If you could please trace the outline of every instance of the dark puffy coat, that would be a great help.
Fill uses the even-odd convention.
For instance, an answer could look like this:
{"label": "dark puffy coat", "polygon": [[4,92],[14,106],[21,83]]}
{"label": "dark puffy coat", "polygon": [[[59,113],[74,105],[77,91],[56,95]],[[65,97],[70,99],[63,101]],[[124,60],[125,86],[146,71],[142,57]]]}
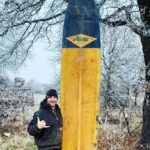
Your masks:
{"label": "dark puffy coat", "polygon": [[[60,109],[58,105],[56,105],[55,110],[55,111],[56,112],[52,111],[51,107],[47,104],[47,100],[45,98],[41,103],[39,111],[35,112],[33,118],[29,124],[28,127],[28,131],[30,135],[34,136],[35,140],[35,142],[37,145],[39,150],[49,150],[57,148],[61,148],[62,132],[62,117]],[[37,117],[41,118],[39,119],[45,121],[47,126],[51,126],[49,128],[39,129],[38,130],[37,123]]]}

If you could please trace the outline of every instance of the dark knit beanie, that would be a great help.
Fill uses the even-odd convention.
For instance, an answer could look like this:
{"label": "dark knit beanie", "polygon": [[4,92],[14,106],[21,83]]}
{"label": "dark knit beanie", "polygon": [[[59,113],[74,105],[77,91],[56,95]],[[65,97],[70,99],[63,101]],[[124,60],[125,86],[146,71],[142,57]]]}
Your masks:
{"label": "dark knit beanie", "polygon": [[56,90],[55,89],[51,89],[47,91],[46,96],[47,97],[55,96],[58,100],[58,95]]}

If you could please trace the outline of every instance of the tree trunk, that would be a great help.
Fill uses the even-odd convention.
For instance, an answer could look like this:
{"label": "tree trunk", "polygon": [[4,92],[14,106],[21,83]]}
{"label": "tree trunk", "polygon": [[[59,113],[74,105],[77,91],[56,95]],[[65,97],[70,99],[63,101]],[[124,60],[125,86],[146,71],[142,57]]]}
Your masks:
{"label": "tree trunk", "polygon": [[144,56],[146,71],[146,84],[147,82],[146,86],[145,91],[145,96],[143,104],[143,124],[141,136],[141,140],[140,143],[144,145],[150,144],[150,36],[144,37],[145,36],[141,37],[141,41],[142,43]]}
{"label": "tree trunk", "polygon": [[[147,32],[150,30],[150,1],[148,0],[137,0],[138,3],[141,16],[141,19],[144,25],[144,29],[147,33],[145,34],[147,35],[141,34],[141,42],[143,47],[143,51],[145,63],[146,77],[145,75],[147,86],[146,84],[145,92],[145,96],[143,104],[143,123],[141,137],[140,142],[143,146],[144,144],[146,148],[150,149],[150,33]],[[144,31],[143,32],[144,34]]]}

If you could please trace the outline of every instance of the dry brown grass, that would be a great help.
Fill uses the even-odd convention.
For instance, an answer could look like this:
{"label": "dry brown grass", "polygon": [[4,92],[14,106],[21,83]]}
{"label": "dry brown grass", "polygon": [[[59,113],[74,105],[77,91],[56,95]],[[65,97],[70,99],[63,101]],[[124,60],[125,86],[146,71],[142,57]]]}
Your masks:
{"label": "dry brown grass", "polygon": [[130,107],[122,109],[109,109],[107,114],[105,116],[99,130],[98,149],[99,150],[137,150],[137,149],[141,150],[141,149],[138,143],[140,138],[140,134],[142,123],[142,117],[141,108],[135,107],[131,106],[133,107]]}
{"label": "dry brown grass", "polygon": [[[127,132],[119,130],[118,126],[114,125],[108,125],[110,124],[104,125],[102,124],[99,130],[99,131],[98,150],[137,150],[137,145],[140,135],[141,134],[137,131],[132,133],[133,134],[128,134]],[[36,150],[36,146],[34,144],[33,136],[32,138],[26,131],[26,127],[23,128],[18,129],[14,128],[14,129],[10,131],[9,129],[9,133],[11,133],[10,137],[2,136],[0,138],[0,144],[1,150]],[[5,132],[1,132],[3,136]]]}
{"label": "dry brown grass", "polygon": [[33,138],[27,133],[27,125],[23,125],[25,126],[16,127],[10,126],[5,126],[2,131],[1,129],[0,144],[1,145],[0,148],[2,150],[30,150],[30,148],[33,147],[31,150],[35,150],[37,149],[32,149],[36,147],[34,146],[34,142]]}
{"label": "dry brown grass", "polygon": [[114,125],[108,125],[104,127],[104,125],[101,125],[100,129],[99,130],[98,148],[98,150],[137,150],[138,143],[140,135],[140,133],[136,131],[131,133],[132,134],[129,134],[126,132],[119,130],[118,126]]}

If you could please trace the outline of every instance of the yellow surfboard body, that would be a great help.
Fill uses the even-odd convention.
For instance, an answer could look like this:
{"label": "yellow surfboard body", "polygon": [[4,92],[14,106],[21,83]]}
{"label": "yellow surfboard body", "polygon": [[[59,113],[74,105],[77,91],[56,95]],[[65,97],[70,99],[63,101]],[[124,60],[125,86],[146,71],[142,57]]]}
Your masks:
{"label": "yellow surfboard body", "polygon": [[99,113],[99,100],[100,78],[100,49],[98,48],[62,48],[61,79],[61,108],[63,116],[63,131],[62,150],[97,150],[97,141],[98,125],[96,117]]}
{"label": "yellow surfboard body", "polygon": [[65,16],[63,32],[62,46],[61,79],[61,108],[63,116],[63,129],[62,150],[97,150],[97,141],[98,125],[96,117],[99,113],[99,104],[100,66],[100,34],[99,17],[97,8],[95,0],[69,0]]}

